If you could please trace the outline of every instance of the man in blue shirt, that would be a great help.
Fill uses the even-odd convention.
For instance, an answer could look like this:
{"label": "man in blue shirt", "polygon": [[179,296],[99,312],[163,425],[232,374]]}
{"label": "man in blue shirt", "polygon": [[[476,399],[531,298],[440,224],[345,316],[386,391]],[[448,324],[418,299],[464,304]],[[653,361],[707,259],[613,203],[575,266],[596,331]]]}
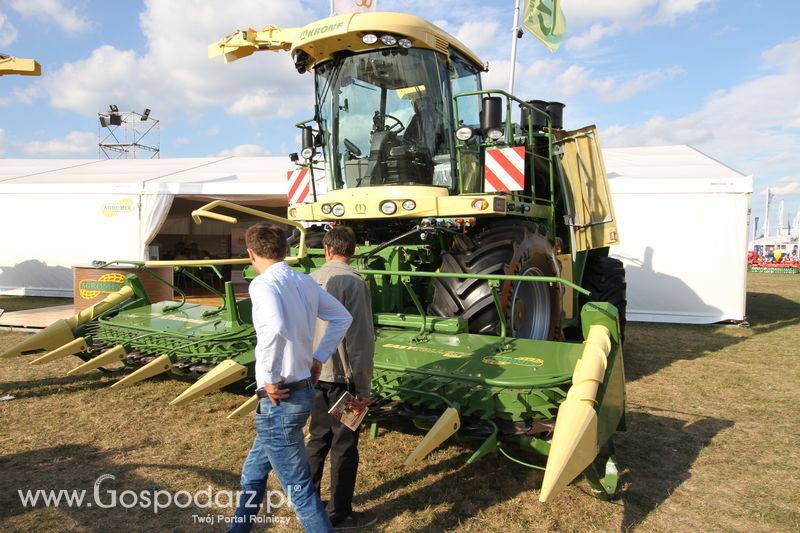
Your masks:
{"label": "man in blue shirt", "polygon": [[[264,494],[268,475],[273,468],[304,529],[314,533],[333,531],[330,521],[313,484],[304,444],[303,430],[314,403],[314,385],[322,367],[344,337],[352,319],[344,307],[308,276],[292,269],[284,262],[288,249],[285,232],[275,225],[260,223],[249,228],[245,236],[249,257],[258,276],[249,285],[253,321],[257,337],[255,374],[260,399],[256,417],[256,437],[243,467],[241,482],[243,490],[230,531],[249,531],[257,516]],[[314,352],[313,343],[317,318],[328,322],[326,333]]]}

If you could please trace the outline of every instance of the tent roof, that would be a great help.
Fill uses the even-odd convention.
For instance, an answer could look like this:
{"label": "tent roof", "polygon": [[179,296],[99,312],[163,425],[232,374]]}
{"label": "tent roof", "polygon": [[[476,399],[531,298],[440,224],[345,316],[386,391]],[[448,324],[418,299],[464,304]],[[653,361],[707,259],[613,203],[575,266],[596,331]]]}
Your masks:
{"label": "tent roof", "polygon": [[291,169],[291,163],[287,157],[221,157],[217,158],[188,158],[133,160],[57,160],[3,159],[0,168],[0,193],[40,192],[66,194],[71,193],[91,193],[152,194],[161,193],[181,195],[286,195],[287,170]]}
{"label": "tent roof", "polygon": [[[233,157],[120,160],[60,159],[3,159],[0,165],[0,193],[116,194],[161,194],[211,196],[261,196],[282,197],[286,195],[286,172],[293,166],[287,157]],[[603,149],[604,158],[613,193],[705,193],[710,192],[743,193],[752,192],[752,179],[688,145]]]}
{"label": "tent roof", "polygon": [[603,153],[607,173],[611,182],[612,191],[616,193],[636,193],[640,192],[661,193],[723,192],[732,193],[752,192],[752,177],[745,175],[688,145],[621,148],[604,148]]}

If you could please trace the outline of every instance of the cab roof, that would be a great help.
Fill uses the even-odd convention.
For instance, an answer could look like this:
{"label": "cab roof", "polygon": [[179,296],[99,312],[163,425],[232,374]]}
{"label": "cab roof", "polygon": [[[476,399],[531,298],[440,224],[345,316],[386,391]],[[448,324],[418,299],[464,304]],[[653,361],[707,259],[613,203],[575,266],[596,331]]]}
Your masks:
{"label": "cab roof", "polygon": [[365,13],[349,13],[318,20],[301,28],[297,28],[291,47],[292,56],[296,58],[299,50],[310,56],[306,66],[310,70],[314,64],[333,58],[334,54],[341,51],[362,52],[388,48],[379,40],[374,44],[365,44],[362,40],[363,35],[371,33],[379,37],[385,34],[390,34],[399,39],[404,37],[410,39],[413,47],[431,49],[447,55],[450,48],[454,48],[482,70],[486,64],[463,43],[435,25],[417,16],[403,13],[379,12],[367,12]]}

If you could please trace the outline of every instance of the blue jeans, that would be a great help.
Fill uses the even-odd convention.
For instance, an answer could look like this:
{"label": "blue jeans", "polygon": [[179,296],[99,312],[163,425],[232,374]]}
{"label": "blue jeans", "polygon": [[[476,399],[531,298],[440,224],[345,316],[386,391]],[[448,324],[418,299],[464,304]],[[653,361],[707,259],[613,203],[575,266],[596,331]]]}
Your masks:
{"label": "blue jeans", "polygon": [[[230,532],[248,532],[256,520],[265,491],[267,478],[271,470],[274,470],[288,500],[292,505],[299,520],[306,531],[311,533],[334,532],[332,526],[312,481],[304,443],[303,430],[314,402],[314,389],[306,389],[292,392],[289,398],[280,401],[279,405],[273,405],[269,398],[262,398],[259,403],[259,413],[255,414],[256,437],[243,466],[241,479],[242,491]],[[269,498],[267,503],[277,504]]]}

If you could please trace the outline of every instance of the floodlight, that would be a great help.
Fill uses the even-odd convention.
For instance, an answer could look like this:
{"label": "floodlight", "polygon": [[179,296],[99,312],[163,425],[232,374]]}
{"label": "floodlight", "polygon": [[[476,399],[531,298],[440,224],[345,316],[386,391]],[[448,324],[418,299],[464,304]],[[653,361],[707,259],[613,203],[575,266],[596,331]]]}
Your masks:
{"label": "floodlight", "polygon": [[108,106],[110,107],[109,108],[112,113],[117,113],[119,110],[117,105],[112,104]]}
{"label": "floodlight", "polygon": [[149,108],[145,108],[145,109],[141,117],[141,121],[146,121],[149,117],[149,115],[151,111]]}
{"label": "floodlight", "polygon": [[122,120],[121,116],[117,113],[113,113],[109,115],[110,123],[110,124],[115,126],[119,126],[122,124]]}

